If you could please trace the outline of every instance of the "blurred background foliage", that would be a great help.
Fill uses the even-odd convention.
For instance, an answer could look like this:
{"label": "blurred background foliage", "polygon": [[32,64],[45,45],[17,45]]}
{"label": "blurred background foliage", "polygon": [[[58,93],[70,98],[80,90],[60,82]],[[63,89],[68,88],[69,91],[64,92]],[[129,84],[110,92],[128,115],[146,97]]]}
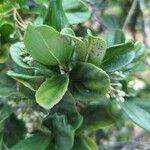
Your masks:
{"label": "blurred background foliage", "polygon": [[[136,69],[132,70],[130,75],[129,80],[134,78],[134,81],[129,82],[129,86],[128,90],[131,95],[136,95],[140,98],[141,97],[146,99],[150,99],[150,31],[150,0],[84,0],[84,1],[90,9],[90,13],[85,5],[79,4],[74,5],[73,1],[67,0],[63,0],[63,5],[65,13],[77,36],[86,36],[88,27],[94,35],[98,35],[102,36],[108,32],[117,29],[123,30],[128,39],[133,39],[138,41],[142,41],[145,43],[147,50],[147,56],[145,56],[145,60],[140,63]],[[8,58],[10,44],[22,39],[27,24],[34,21],[34,24],[40,25],[45,21],[43,19],[48,8],[48,0],[0,0],[0,63],[4,63]],[[99,150],[132,150],[136,149],[143,150],[150,150],[150,135],[134,124],[124,116],[127,120],[121,119],[117,124],[107,127],[106,129],[102,129],[95,131],[97,144],[100,145]],[[6,94],[11,93],[16,93],[15,89],[13,90],[8,86],[17,86],[10,78],[6,81],[10,80],[5,93],[0,88],[0,93]],[[4,64],[0,64],[0,69],[6,68],[13,62],[8,62]],[[29,110],[26,117],[32,113],[37,113]],[[4,84],[2,79],[0,81],[0,87]],[[36,117],[37,121],[38,122],[43,114],[41,116]],[[32,123],[32,118],[28,121]],[[17,96],[15,101],[18,101]],[[24,99],[23,95],[21,99]],[[30,126],[30,123],[27,125]],[[32,93],[30,96],[32,97]],[[11,128],[15,128],[15,126]]]}

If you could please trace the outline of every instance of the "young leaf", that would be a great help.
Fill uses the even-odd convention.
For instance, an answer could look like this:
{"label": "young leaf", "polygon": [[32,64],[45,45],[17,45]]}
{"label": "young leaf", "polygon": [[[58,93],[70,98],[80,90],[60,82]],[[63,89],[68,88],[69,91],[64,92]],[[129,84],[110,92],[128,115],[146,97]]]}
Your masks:
{"label": "young leaf", "polygon": [[48,146],[50,143],[50,137],[47,135],[45,135],[41,133],[37,133],[32,136],[20,142],[11,148],[11,150],[39,150],[37,149],[41,150],[45,150]]}
{"label": "young leaf", "polygon": [[105,55],[106,49],[107,48],[106,43],[103,39],[99,38],[100,37],[89,36],[88,39],[88,44],[89,42],[88,48],[88,52],[87,56],[88,58],[88,62],[89,62],[96,65],[96,66],[100,66],[101,63]]}
{"label": "young leaf", "polygon": [[79,60],[84,61],[85,61],[87,53],[86,46],[86,44],[78,37],[77,37],[73,34],[74,32],[72,29],[68,30],[68,28],[64,28],[61,32],[61,34],[65,35],[66,36],[67,36],[73,40],[75,48],[75,52],[78,54]]}
{"label": "young leaf", "polygon": [[75,68],[74,67],[70,74],[71,81],[71,85],[70,88],[71,92],[75,98],[77,100],[81,100],[85,101],[92,100],[98,100],[101,96],[106,94],[109,88],[110,84],[109,76],[101,69],[92,64],[88,63],[78,63]]}
{"label": "young leaf", "polygon": [[37,90],[44,80],[44,77],[42,76],[34,76],[22,74],[19,74],[12,71],[8,71],[7,74],[8,75],[24,85],[25,86],[29,88],[34,91]]}
{"label": "young leaf", "polygon": [[62,0],[50,0],[48,10],[45,18],[44,23],[45,24],[49,25],[56,29],[57,31],[61,31],[61,29],[62,29],[69,26],[69,23],[66,16],[62,6]]}
{"label": "young leaf", "polygon": [[51,27],[45,25],[36,27],[34,26],[29,25],[26,31],[24,39],[24,43],[28,53],[36,60],[43,64],[48,65],[57,65],[64,66],[68,64],[72,55],[73,51],[72,40],[69,38],[61,34],[55,30]]}
{"label": "young leaf", "polygon": [[52,77],[47,79],[40,87],[37,91],[36,94],[36,100],[39,105],[47,109],[50,109],[51,108],[60,101],[66,92],[68,87],[69,79],[66,75],[53,75]]}
{"label": "young leaf", "polygon": [[142,103],[142,100],[124,100],[126,101],[120,104],[120,105],[129,118],[141,127],[145,129],[146,130],[150,131],[150,114],[149,107],[146,106],[150,105],[150,102],[149,101],[145,102],[144,100]]}

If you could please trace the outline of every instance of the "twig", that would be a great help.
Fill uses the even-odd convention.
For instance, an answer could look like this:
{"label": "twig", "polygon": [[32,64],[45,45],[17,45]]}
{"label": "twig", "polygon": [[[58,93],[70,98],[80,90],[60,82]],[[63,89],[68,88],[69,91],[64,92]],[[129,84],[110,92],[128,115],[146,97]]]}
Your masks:
{"label": "twig", "polygon": [[139,4],[142,17],[142,27],[143,39],[144,43],[148,44],[145,42],[147,42],[146,39],[147,36],[146,31],[146,21],[144,13],[145,5],[145,4],[144,0],[138,0]]}
{"label": "twig", "polygon": [[137,0],[134,0],[132,4],[128,14],[124,23],[123,28],[124,30],[126,28],[131,19],[132,15],[133,15],[137,5]]}

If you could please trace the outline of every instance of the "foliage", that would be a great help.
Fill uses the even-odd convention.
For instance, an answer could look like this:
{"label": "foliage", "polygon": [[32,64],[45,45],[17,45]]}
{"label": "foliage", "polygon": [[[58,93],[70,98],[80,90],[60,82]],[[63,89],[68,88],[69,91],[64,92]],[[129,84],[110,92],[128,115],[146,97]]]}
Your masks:
{"label": "foliage", "polygon": [[[95,137],[90,135],[96,130],[118,123],[123,117],[125,113],[137,124],[146,130],[150,131],[150,110],[150,104],[149,100],[139,98],[131,92],[135,89],[129,87],[129,82],[134,80],[133,73],[144,58],[145,56],[145,47],[143,43],[126,39],[125,35],[121,30],[114,28],[109,32],[102,36],[94,36],[90,30],[87,31],[86,36],[80,37],[76,36],[72,25],[82,23],[89,19],[91,14],[87,4],[80,0],[49,0],[39,1],[41,0],[28,1],[24,0],[20,1],[16,0],[12,1],[3,0],[0,4],[0,12],[2,16],[0,20],[0,98],[0,149],[5,150],[33,150],[37,149],[42,150],[97,150],[98,147],[95,141]],[[28,127],[30,116],[33,120],[31,125],[36,124],[31,133],[27,127]],[[108,16],[102,16],[105,23],[110,21]],[[117,26],[114,17],[111,26]],[[34,116],[34,111],[38,112],[38,116]],[[28,113],[30,114],[28,119]]]}

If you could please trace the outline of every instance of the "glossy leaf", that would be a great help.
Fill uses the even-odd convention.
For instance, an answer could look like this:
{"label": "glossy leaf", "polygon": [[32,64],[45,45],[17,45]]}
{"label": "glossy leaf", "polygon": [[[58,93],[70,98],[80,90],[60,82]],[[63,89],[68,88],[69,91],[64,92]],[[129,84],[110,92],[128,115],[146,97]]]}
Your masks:
{"label": "glossy leaf", "polygon": [[[28,53],[36,60],[43,64],[50,65],[58,65],[65,66],[69,61],[72,55],[73,51],[72,40],[63,35],[56,31],[51,27],[47,26],[39,26],[37,27],[29,25],[26,31],[24,39],[24,43]],[[59,45],[58,43],[59,41]]]}
{"label": "glossy leaf", "polygon": [[19,74],[12,71],[8,71],[7,74],[8,75],[14,79],[21,83],[25,86],[29,88],[34,91],[37,90],[44,80],[44,77],[42,76],[32,76],[23,74]]}
{"label": "glossy leaf", "polygon": [[102,67],[105,71],[110,72],[116,71],[121,69],[127,65],[132,62],[135,57],[135,53],[136,52],[133,51],[129,52],[125,54],[117,56],[115,56],[115,57],[111,59],[111,63],[110,61],[108,62],[104,62],[102,66]]}
{"label": "glossy leaf", "polygon": [[92,64],[88,63],[78,63],[75,68],[71,71],[70,75],[71,81],[71,92],[75,98],[77,100],[81,100],[85,101],[92,100],[96,100],[100,99],[100,97],[106,94],[108,90],[110,85],[109,84],[109,78],[107,74],[101,69]]}
{"label": "glossy leaf", "polygon": [[138,125],[146,130],[150,131],[150,114],[149,107],[146,106],[149,106],[150,102],[149,101],[145,102],[144,103],[144,100],[142,104],[142,100],[124,100],[126,101],[120,104],[122,105],[120,105],[129,118],[133,121]]}
{"label": "glossy leaf", "polygon": [[36,100],[39,105],[47,109],[50,109],[51,108],[59,102],[62,98],[66,92],[68,87],[69,80],[67,76],[65,75],[53,75],[52,77],[47,79],[40,87],[37,91],[36,94]]}
{"label": "glossy leaf", "polygon": [[121,69],[130,63],[131,63],[135,56],[135,52],[134,45],[132,42],[126,42],[128,43],[119,44],[108,48],[106,52],[106,54],[102,63],[101,67],[106,71],[111,72],[116,71]]}
{"label": "glossy leaf", "polygon": [[88,39],[88,44],[89,42],[88,49],[88,62],[89,62],[96,65],[96,66],[100,66],[101,63],[105,55],[106,49],[107,48],[106,43],[103,39],[99,38],[100,37],[89,36]]}
{"label": "glossy leaf", "polygon": [[27,150],[31,149],[29,150],[34,150],[38,149],[41,150],[45,150],[48,146],[50,143],[50,137],[47,135],[45,135],[41,133],[37,133],[28,138],[20,142],[11,148],[11,150]]}

